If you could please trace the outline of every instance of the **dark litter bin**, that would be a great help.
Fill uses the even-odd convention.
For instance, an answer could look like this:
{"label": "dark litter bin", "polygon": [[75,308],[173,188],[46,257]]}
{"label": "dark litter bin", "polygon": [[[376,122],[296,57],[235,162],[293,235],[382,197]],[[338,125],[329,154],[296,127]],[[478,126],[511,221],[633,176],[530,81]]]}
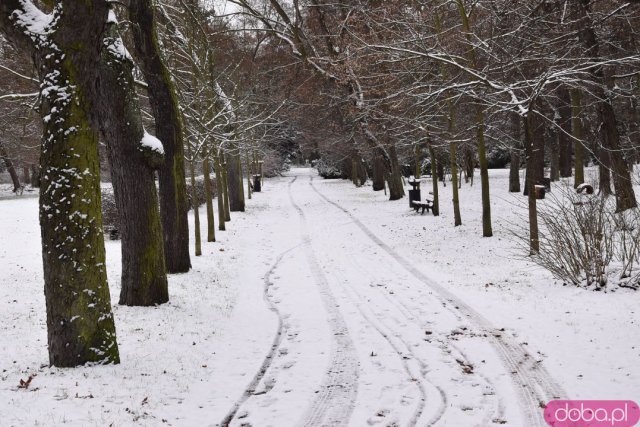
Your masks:
{"label": "dark litter bin", "polygon": [[411,209],[412,207],[412,202],[415,201],[419,202],[421,200],[420,185],[420,181],[413,179],[415,180],[409,180],[408,182],[412,187],[412,188],[409,192],[409,203]]}
{"label": "dark litter bin", "polygon": [[261,192],[261,175],[257,174],[255,175],[253,175],[253,192]]}

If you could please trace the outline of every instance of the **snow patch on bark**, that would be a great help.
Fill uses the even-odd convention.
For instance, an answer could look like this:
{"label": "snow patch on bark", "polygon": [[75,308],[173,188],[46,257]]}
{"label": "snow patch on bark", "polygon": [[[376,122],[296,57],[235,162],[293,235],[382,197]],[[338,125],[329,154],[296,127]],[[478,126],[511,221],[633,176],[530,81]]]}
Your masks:
{"label": "snow patch on bark", "polygon": [[140,143],[143,148],[148,148],[161,154],[164,154],[164,148],[162,142],[154,136],[146,132],[146,129]]}
{"label": "snow patch on bark", "polygon": [[25,29],[25,33],[28,35],[46,35],[49,31],[54,18],[54,14],[45,14],[30,1],[22,0],[21,3],[23,11],[18,9],[13,12],[13,17],[15,18],[18,25]]}

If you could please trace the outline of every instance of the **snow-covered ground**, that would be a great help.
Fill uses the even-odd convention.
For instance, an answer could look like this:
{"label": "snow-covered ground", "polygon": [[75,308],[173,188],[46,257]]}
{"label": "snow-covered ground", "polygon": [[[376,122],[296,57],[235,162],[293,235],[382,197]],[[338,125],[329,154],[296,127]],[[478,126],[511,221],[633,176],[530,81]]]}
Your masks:
{"label": "snow-covered ground", "polygon": [[[170,303],[153,308],[114,307],[122,364],[115,366],[61,369],[47,367],[46,330],[36,198],[0,201],[0,397],[1,426],[59,425],[100,426],[158,425],[311,426],[333,425],[428,426],[543,426],[541,405],[553,398],[638,400],[640,396],[640,309],[640,293],[629,290],[601,293],[564,286],[523,258],[508,229],[521,212],[518,198],[507,193],[507,171],[491,171],[494,238],[481,238],[480,186],[461,187],[462,226],[454,228],[450,204],[442,202],[440,218],[411,212],[406,199],[390,203],[382,192],[374,193],[370,187],[354,188],[348,181],[322,180],[310,169],[293,169],[286,177],[268,180],[248,204],[247,213],[236,213],[216,243],[203,243],[203,257],[192,257],[193,269],[189,274],[170,276]],[[112,301],[118,301],[120,263],[119,242],[106,241]],[[442,201],[450,200],[449,186],[440,189]],[[28,389],[17,387],[31,375],[35,375]]]}

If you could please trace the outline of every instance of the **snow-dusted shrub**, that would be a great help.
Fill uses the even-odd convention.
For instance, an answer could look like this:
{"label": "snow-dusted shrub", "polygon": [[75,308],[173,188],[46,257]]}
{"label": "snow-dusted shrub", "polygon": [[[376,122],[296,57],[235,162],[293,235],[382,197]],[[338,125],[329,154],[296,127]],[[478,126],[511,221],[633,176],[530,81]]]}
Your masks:
{"label": "snow-dusted shrub", "polygon": [[640,279],[640,273],[636,270],[640,263],[640,225],[638,210],[615,213],[615,203],[613,199],[594,194],[578,194],[570,187],[557,187],[556,195],[552,192],[546,202],[539,204],[538,212],[540,221],[540,252],[532,257],[533,261],[551,272],[556,278],[573,285],[598,289],[605,289],[610,282],[622,286],[637,287]]}
{"label": "snow-dusted shrub", "polygon": [[320,176],[326,179],[334,179],[341,178],[342,173],[338,166],[330,162],[323,158],[321,158],[316,162],[316,167]]}

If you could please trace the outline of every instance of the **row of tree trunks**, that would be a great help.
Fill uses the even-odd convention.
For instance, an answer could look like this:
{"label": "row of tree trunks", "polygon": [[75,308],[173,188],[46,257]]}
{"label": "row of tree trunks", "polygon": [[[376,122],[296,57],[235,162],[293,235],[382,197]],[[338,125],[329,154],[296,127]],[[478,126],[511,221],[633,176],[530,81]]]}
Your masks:
{"label": "row of tree trunks", "polygon": [[[599,122],[601,123],[601,144],[597,153],[601,173],[600,184],[600,191],[606,193],[611,173],[615,189],[616,211],[620,212],[638,206],[633,189],[630,170],[622,151],[616,116],[611,100],[606,90],[606,84],[603,66],[601,65],[589,69],[595,85],[592,92],[596,99]],[[594,28],[594,24],[591,17],[591,0],[577,0],[574,5],[578,18],[579,24],[578,35],[581,42],[586,46],[586,56],[596,63],[600,62],[599,43]]]}

